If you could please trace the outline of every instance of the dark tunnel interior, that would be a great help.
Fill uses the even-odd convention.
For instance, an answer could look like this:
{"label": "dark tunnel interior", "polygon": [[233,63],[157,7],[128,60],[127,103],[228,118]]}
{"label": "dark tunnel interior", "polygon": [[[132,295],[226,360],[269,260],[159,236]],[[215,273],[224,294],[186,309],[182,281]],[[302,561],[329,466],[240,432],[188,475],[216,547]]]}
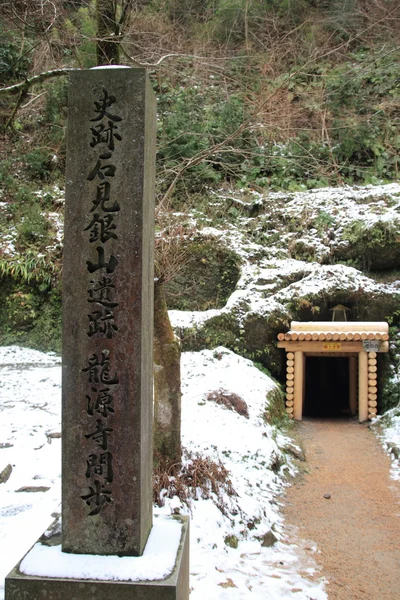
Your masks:
{"label": "dark tunnel interior", "polygon": [[303,412],[303,416],[309,417],[332,418],[344,417],[349,415],[349,361],[348,357],[306,357],[305,366],[305,388]]}

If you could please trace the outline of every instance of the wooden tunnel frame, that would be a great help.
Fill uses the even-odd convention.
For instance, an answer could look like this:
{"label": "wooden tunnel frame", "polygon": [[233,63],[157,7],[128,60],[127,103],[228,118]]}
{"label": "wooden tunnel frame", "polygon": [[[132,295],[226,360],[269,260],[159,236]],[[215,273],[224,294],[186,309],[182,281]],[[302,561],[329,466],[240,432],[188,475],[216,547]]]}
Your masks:
{"label": "wooden tunnel frame", "polygon": [[298,420],[302,420],[305,390],[306,367],[306,357],[349,357],[349,404],[350,412],[355,415],[358,407],[358,418],[360,423],[371,419],[376,416],[378,395],[377,380],[378,371],[377,352],[388,352],[389,348],[388,324],[384,322],[292,322],[290,332],[278,334],[278,347],[286,350],[286,411],[289,417]]}

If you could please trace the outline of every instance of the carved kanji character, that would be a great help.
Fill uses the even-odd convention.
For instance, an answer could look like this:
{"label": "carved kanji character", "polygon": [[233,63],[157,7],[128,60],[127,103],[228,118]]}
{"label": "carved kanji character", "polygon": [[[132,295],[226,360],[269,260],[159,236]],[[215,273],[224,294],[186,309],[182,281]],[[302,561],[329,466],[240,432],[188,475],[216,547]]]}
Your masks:
{"label": "carved kanji character", "polygon": [[89,330],[86,334],[90,337],[98,333],[104,335],[109,339],[113,338],[112,337],[114,332],[118,331],[118,327],[114,321],[114,313],[110,309],[106,308],[103,311],[99,310],[95,311],[88,315],[89,321]]}
{"label": "carved kanji character", "polygon": [[111,187],[109,181],[103,181],[98,185],[96,195],[96,199],[92,201],[93,205],[90,212],[94,212],[97,208],[105,212],[118,212],[120,209],[119,203],[115,201],[110,207],[107,202],[110,202],[110,189]]}
{"label": "carved kanji character", "polygon": [[94,168],[92,170],[87,177],[87,180],[92,181],[97,177],[102,181],[107,177],[114,177],[116,170],[116,166],[111,164],[102,165],[102,159],[111,157],[111,153],[107,154],[99,157]]}
{"label": "carved kanji character", "polygon": [[[112,302],[111,295],[113,289],[115,289],[115,285],[112,283],[112,279],[107,277],[103,277],[98,281],[96,285],[88,290],[89,297],[87,301],[90,303],[98,303],[107,308],[114,308],[118,306],[118,302]],[[90,283],[95,284],[95,281],[91,280]]]}
{"label": "carved kanji character", "polygon": [[94,213],[91,223],[83,230],[85,231],[90,230],[90,243],[98,241],[102,243],[108,242],[107,241],[112,238],[117,240],[118,236],[112,231],[116,229],[115,223],[113,223],[114,217],[108,214],[102,217],[98,213]]}
{"label": "carved kanji character", "polygon": [[122,138],[121,135],[115,131],[119,128],[112,122],[114,121],[108,120],[108,128],[102,122],[91,129],[93,137],[90,146],[94,147],[98,144],[105,143],[110,151],[114,151],[115,147],[115,139],[121,142]]}
{"label": "carved kanji character", "polygon": [[113,400],[113,396],[109,393],[111,389],[107,387],[100,390],[93,387],[92,391],[95,395],[95,399],[88,395],[85,396],[88,401],[88,405],[87,412],[89,416],[93,416],[95,411],[96,412],[106,418],[108,417],[110,413],[114,413],[114,410],[112,406]]}
{"label": "carved kanji character", "polygon": [[86,261],[87,267],[89,273],[93,273],[99,269],[106,268],[106,272],[109,274],[113,273],[118,264],[118,260],[115,256],[111,255],[108,262],[105,261],[104,254],[105,256],[104,249],[100,245],[96,249],[98,256],[98,262],[94,263],[90,261]]}
{"label": "carved kanji character", "polygon": [[94,506],[93,511],[92,509],[88,516],[94,516],[100,513],[103,507],[113,502],[112,494],[111,490],[107,490],[103,484],[102,485],[100,481],[96,480],[94,482],[94,487],[90,486],[89,489],[89,494],[81,496],[81,497],[86,503],[89,507]]}
{"label": "carved kanji character", "polygon": [[97,425],[95,431],[89,434],[86,434],[85,437],[87,439],[93,438],[94,441],[104,450],[108,450],[108,437],[111,432],[113,432],[113,429],[105,426],[104,422],[100,419],[96,420]]}
{"label": "carved kanji character", "polygon": [[94,118],[90,122],[99,121],[105,117],[106,117],[112,121],[117,122],[123,119],[119,116],[111,114],[108,110],[116,101],[116,97],[113,95],[109,95],[107,90],[103,87],[103,97],[98,101],[94,101],[95,106],[95,110],[94,112],[98,115]]}
{"label": "carved kanji character", "polygon": [[98,476],[102,476],[108,483],[112,483],[113,479],[112,459],[112,455],[110,452],[106,452],[99,455],[94,454],[90,454],[87,460],[86,478],[89,478],[93,475]]}
{"label": "carved kanji character", "polygon": [[110,351],[105,349],[101,353],[101,359],[99,359],[97,354],[93,354],[88,360],[88,366],[81,370],[89,373],[89,383],[94,383],[96,384],[101,383],[105,385],[115,385],[119,383],[119,379],[117,375],[111,376],[110,373],[110,357],[109,359]]}

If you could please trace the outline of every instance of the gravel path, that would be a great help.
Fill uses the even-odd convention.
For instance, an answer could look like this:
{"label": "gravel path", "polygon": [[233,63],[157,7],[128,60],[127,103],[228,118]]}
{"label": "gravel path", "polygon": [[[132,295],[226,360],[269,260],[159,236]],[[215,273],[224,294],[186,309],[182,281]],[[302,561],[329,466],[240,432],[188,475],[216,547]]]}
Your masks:
{"label": "gravel path", "polygon": [[294,424],[294,435],[305,450],[306,460],[303,472],[287,492],[284,512],[289,532],[292,524],[298,526],[298,536],[316,543],[320,552],[312,556],[322,568],[321,573],[328,580],[327,591],[330,600],[400,600],[400,484],[389,477],[390,460],[384,453],[378,441],[368,426],[354,421],[325,420],[307,420]]}

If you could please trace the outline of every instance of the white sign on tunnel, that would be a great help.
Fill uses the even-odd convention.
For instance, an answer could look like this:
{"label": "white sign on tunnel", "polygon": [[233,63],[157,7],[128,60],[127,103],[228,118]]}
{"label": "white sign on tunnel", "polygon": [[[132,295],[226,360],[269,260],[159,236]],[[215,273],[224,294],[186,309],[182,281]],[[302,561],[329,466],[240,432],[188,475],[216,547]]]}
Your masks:
{"label": "white sign on tunnel", "polygon": [[381,341],[379,340],[364,340],[363,343],[363,347],[364,351],[369,352],[380,352],[381,346]]}

